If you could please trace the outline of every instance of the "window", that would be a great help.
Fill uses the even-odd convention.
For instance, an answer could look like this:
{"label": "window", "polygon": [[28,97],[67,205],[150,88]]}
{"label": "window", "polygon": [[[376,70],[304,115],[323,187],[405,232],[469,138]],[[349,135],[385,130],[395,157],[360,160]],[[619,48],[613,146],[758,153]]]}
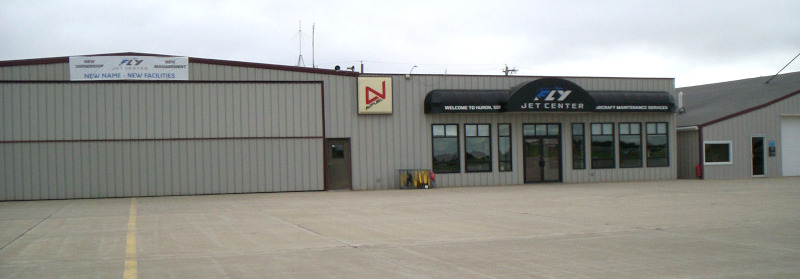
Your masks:
{"label": "window", "polygon": [[465,172],[492,172],[491,163],[490,126],[489,124],[465,124],[464,127],[465,138],[464,136],[465,154]]}
{"label": "window", "polygon": [[460,172],[460,163],[458,137],[458,125],[454,124],[443,125],[435,124],[432,127],[432,149],[433,159],[432,168],[434,172],[441,173],[456,173]]}
{"label": "window", "polygon": [[332,158],[344,158],[344,152],[343,145],[339,144],[333,144],[335,145],[331,145],[331,152]]}
{"label": "window", "polygon": [[710,141],[708,142],[704,142],[704,164],[709,165],[732,164],[732,145],[730,141]]}
{"label": "window", "polygon": [[620,168],[631,168],[642,167],[641,138],[641,123],[619,123],[619,152]]}
{"label": "window", "polygon": [[511,124],[498,124],[498,150],[499,172],[505,172],[512,171],[512,163],[511,140]]}
{"label": "window", "polygon": [[560,124],[523,124],[523,136],[547,137],[552,136],[560,136]]}
{"label": "window", "polygon": [[573,169],[586,169],[585,143],[584,123],[573,123],[572,126],[572,162]]}
{"label": "window", "polygon": [[647,157],[647,167],[664,167],[669,166],[668,136],[667,122],[659,122],[657,123],[647,123],[646,126],[647,139],[646,137]]}
{"label": "window", "polygon": [[614,128],[613,123],[591,123],[591,159],[592,157],[591,165],[592,169],[596,169],[615,168],[614,138]]}

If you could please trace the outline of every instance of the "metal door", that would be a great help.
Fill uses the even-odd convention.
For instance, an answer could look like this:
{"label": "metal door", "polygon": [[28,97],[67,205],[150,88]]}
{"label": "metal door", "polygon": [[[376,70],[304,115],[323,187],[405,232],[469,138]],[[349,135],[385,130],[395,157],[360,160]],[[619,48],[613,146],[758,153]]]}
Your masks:
{"label": "metal door", "polygon": [[765,151],[764,144],[764,136],[754,136],[751,138],[752,160],[752,176],[764,176],[765,174],[764,155]]}
{"label": "metal door", "polygon": [[326,174],[328,186],[327,190],[349,190],[352,188],[351,181],[351,161],[350,144],[349,139],[327,139],[326,155],[327,167]]}

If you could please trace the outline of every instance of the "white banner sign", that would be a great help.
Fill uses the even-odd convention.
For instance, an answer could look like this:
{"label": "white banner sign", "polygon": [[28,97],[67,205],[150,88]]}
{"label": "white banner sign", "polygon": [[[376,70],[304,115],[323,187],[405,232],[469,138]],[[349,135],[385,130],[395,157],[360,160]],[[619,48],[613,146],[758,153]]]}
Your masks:
{"label": "white banner sign", "polygon": [[78,56],[69,58],[70,75],[70,79],[74,81],[109,80],[188,80],[188,57],[166,57],[144,56]]}

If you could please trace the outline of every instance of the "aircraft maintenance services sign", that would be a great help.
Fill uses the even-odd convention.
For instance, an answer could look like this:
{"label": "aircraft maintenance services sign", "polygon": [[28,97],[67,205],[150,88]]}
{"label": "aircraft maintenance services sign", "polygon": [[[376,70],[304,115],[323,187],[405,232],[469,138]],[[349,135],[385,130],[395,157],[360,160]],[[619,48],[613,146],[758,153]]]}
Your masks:
{"label": "aircraft maintenance services sign", "polygon": [[188,57],[168,57],[146,56],[78,56],[69,58],[70,76],[70,80],[74,81],[113,80],[141,80],[145,81],[154,80],[188,80]]}

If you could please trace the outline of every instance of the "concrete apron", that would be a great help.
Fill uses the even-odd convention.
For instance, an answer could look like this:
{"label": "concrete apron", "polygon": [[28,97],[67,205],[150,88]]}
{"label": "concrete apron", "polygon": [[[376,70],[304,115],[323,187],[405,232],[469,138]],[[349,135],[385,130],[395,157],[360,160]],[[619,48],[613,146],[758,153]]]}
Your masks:
{"label": "concrete apron", "polygon": [[351,192],[321,192],[47,201],[0,203],[0,278],[94,277],[99,278],[195,278],[330,277],[419,278],[513,278],[517,277],[598,278],[695,278],[740,277],[800,278],[800,178],[718,181],[689,180],[582,184],[553,184]]}

